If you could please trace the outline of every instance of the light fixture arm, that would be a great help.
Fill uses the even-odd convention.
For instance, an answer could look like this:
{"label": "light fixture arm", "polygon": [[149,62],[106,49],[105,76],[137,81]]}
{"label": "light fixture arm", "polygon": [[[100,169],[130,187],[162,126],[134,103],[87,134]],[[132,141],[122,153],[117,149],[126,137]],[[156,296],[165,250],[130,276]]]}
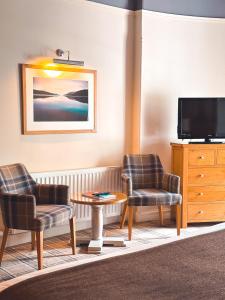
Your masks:
{"label": "light fixture arm", "polygon": [[65,51],[61,49],[57,49],[55,52],[58,57],[63,57],[67,52],[67,60],[61,59],[53,59],[54,64],[55,63],[66,64],[75,65],[84,66],[84,62],[82,61],[71,61],[70,58],[70,51],[68,50]]}

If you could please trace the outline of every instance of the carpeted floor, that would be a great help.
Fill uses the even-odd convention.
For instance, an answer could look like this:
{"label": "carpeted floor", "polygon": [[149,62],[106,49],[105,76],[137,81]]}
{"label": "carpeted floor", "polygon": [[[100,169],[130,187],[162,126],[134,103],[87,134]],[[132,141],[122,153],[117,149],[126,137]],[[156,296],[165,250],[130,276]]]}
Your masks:
{"label": "carpeted floor", "polygon": [[105,299],[109,300],[119,299],[123,300],[127,299],[131,300],[144,299],[198,300],[203,299],[225,299],[225,290],[224,286],[225,278],[225,230],[220,231],[174,242],[169,244],[138,252],[108,259],[58,271],[32,278],[17,284],[3,291],[0,295],[0,300],[7,300],[11,299],[20,300],[41,300],[45,299],[52,300],[90,299],[97,300]]}
{"label": "carpeted floor", "polygon": [[[126,241],[127,247],[104,247],[102,253],[98,255],[94,254],[88,254],[86,247],[78,247],[78,254],[75,256],[71,255],[71,249],[68,244],[69,238],[69,234],[59,236],[45,239],[44,242],[44,268],[50,269],[50,267],[59,266],[68,263],[79,262],[97,258],[99,257],[103,258],[110,255],[126,253],[130,250],[142,247],[153,247],[163,243],[172,237],[177,238],[176,233],[176,229],[173,223],[168,223],[161,227],[159,225],[157,221],[155,222],[151,222],[139,223],[134,226],[133,233],[133,237],[132,241]],[[35,272],[37,269],[37,255],[36,250],[32,252],[30,243],[20,245],[6,248],[3,258],[3,261],[0,270],[0,282],[12,279],[25,274],[29,274]],[[127,227],[121,230],[118,224],[112,224],[104,226],[104,236],[120,236],[127,240]],[[181,238],[194,232],[197,231],[212,227],[213,224],[198,224],[187,227],[188,228],[181,231]],[[90,230],[84,230],[77,232],[78,239],[88,237],[90,234]]]}

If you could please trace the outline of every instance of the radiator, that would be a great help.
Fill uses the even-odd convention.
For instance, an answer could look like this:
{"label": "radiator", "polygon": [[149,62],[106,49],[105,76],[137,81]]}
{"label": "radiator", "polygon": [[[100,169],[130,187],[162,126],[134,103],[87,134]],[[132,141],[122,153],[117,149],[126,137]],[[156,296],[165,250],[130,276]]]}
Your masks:
{"label": "radiator", "polygon": [[[87,191],[121,191],[121,178],[120,180],[121,168],[119,167],[97,167],[95,168],[81,169],[60,171],[52,172],[36,173],[32,173],[32,177],[39,183],[50,184],[64,184],[69,185],[70,189],[70,197],[75,199],[80,193]],[[81,221],[90,220],[91,216],[91,209],[88,205],[84,205],[76,204],[76,212],[77,222]],[[121,209],[121,204],[115,205],[108,205],[104,206],[104,214],[105,218],[120,215]]]}

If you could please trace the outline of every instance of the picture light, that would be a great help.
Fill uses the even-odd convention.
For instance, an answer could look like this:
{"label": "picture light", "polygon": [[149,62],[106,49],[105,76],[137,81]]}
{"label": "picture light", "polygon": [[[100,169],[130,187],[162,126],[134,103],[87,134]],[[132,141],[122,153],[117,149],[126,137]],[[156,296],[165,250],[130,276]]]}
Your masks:
{"label": "picture light", "polygon": [[55,52],[58,57],[64,57],[64,56],[67,52],[67,59],[59,59],[57,58],[53,59],[53,63],[60,64],[75,65],[80,66],[84,66],[84,61],[80,61],[70,60],[70,51],[68,50],[65,51],[61,49],[57,49]]}

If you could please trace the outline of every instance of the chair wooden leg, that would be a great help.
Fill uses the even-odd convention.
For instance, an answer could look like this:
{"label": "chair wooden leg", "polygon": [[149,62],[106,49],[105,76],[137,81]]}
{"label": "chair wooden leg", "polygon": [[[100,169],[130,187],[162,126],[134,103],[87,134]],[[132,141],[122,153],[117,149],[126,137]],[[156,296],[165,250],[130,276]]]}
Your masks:
{"label": "chair wooden leg", "polygon": [[181,206],[182,205],[178,204],[176,206],[176,219],[177,233],[178,237],[180,235],[181,221]]}
{"label": "chair wooden leg", "polygon": [[36,246],[35,248],[36,245],[36,242],[35,231],[31,231],[31,250],[35,250]]}
{"label": "chair wooden leg", "polygon": [[8,227],[5,227],[3,234],[1,246],[0,255],[0,267],[1,265],[1,264],[3,256],[4,250],[5,248],[8,235],[9,229]]}
{"label": "chair wooden leg", "polygon": [[72,254],[75,255],[76,253],[76,232],[75,217],[69,220],[70,224],[70,229],[71,239],[70,243],[71,243],[72,250]]}
{"label": "chair wooden leg", "polygon": [[159,211],[160,223],[161,226],[163,226],[163,206],[161,205],[158,206]]}
{"label": "chair wooden leg", "polygon": [[43,267],[43,231],[37,231],[36,234],[37,250],[38,265],[38,269],[41,270]]}
{"label": "chair wooden leg", "polygon": [[120,224],[120,229],[122,229],[124,225],[128,209],[128,205],[126,202],[124,205],[122,214]]}
{"label": "chair wooden leg", "polygon": [[128,227],[128,239],[131,240],[132,238],[132,233],[133,217],[133,207],[131,206],[130,205],[128,209],[129,209]]}

